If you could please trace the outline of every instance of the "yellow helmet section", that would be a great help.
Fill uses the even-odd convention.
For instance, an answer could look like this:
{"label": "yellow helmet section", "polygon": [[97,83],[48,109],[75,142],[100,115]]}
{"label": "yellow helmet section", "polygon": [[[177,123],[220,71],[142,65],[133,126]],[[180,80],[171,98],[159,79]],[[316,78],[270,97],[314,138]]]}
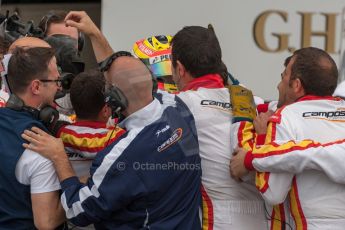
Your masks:
{"label": "yellow helmet section", "polygon": [[158,56],[164,54],[171,54],[171,44],[172,36],[168,35],[161,35],[157,36],[153,36],[146,39],[142,39],[136,42],[133,47],[133,51],[136,56],[141,59],[144,59]]}
{"label": "yellow helmet section", "polygon": [[157,36],[153,36],[146,39],[142,39],[136,42],[133,46],[133,51],[136,57],[142,60],[150,69],[155,77],[158,78],[166,76],[172,75],[171,70],[171,44],[172,36],[168,35],[161,35]]}

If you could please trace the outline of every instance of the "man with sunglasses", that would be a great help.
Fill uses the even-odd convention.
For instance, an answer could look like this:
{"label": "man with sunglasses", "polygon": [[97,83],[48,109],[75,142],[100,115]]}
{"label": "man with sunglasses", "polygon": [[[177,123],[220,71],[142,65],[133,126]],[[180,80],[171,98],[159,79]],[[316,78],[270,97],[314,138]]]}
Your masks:
{"label": "man with sunglasses", "polygon": [[22,147],[23,139],[19,136],[27,127],[38,126],[45,130],[46,129],[40,120],[43,116],[43,111],[47,112],[50,110],[43,110],[49,105],[53,104],[55,94],[60,88],[61,82],[54,55],[54,51],[50,47],[18,48],[14,48],[8,67],[8,83],[11,89],[12,93],[5,108],[0,108],[0,154],[1,158],[0,165],[0,229],[54,229],[65,221],[65,215],[60,203],[59,195],[60,185],[55,171],[52,162],[35,152],[26,150]]}

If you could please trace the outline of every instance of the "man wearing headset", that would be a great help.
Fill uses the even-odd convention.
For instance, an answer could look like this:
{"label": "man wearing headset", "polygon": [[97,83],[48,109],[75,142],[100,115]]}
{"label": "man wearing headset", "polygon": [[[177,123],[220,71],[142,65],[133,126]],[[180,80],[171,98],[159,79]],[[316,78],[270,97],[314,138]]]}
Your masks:
{"label": "man wearing headset", "polygon": [[89,177],[91,164],[97,153],[120,137],[125,131],[118,127],[107,127],[107,123],[111,115],[111,109],[105,100],[105,80],[103,74],[96,70],[89,70],[76,76],[72,83],[70,92],[72,105],[76,114],[76,123],[65,125],[58,130],[56,136],[62,139],[73,168],[78,177]]}
{"label": "man wearing headset", "polygon": [[[81,58],[80,55],[84,45],[84,38],[83,34],[73,27],[66,27],[64,22],[67,12],[62,10],[51,10],[44,16],[42,18],[38,26],[43,32],[44,38],[56,51],[57,63],[63,73],[63,76],[66,80],[63,82],[71,82],[74,76],[84,71],[84,63]],[[57,105],[57,110],[61,113],[68,116],[73,119],[74,117],[74,113],[70,99],[69,90],[63,88],[63,92],[66,94],[64,97],[60,98],[55,101]]]}
{"label": "man wearing headset", "polygon": [[53,50],[48,47],[14,48],[8,67],[8,82],[12,90],[12,94],[6,104],[6,108],[0,108],[0,131],[1,139],[0,154],[2,159],[0,163],[0,229],[53,229],[60,225],[65,219],[64,212],[60,203],[59,194],[60,187],[57,176],[51,161],[41,156],[34,151],[26,150],[22,147],[23,140],[20,136],[21,131],[33,126],[38,126],[46,130],[42,122],[48,123],[56,118],[56,113],[51,113],[55,110],[48,106],[53,102],[55,94],[59,89],[60,82]]}

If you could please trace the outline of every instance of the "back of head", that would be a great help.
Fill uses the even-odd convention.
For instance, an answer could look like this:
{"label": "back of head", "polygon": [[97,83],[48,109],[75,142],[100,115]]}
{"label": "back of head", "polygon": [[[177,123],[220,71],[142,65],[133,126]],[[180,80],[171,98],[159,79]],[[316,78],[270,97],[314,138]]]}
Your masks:
{"label": "back of head", "polygon": [[46,36],[48,32],[49,28],[52,23],[64,23],[64,20],[67,14],[67,12],[62,10],[51,10],[44,16],[43,17],[39,23],[38,27],[41,28],[44,33],[44,36]]}
{"label": "back of head", "polygon": [[12,56],[9,62],[8,71],[8,83],[12,92],[19,95],[25,92],[25,90],[32,80],[37,79],[48,79],[48,66],[55,54],[53,49],[49,47],[32,47],[28,48],[18,47],[13,50]]}
{"label": "back of head", "polygon": [[168,35],[161,35],[157,36],[152,36],[146,39],[142,39],[136,42],[133,47],[133,51],[136,57],[137,57],[150,69],[152,73],[155,78],[160,78],[172,75],[171,68],[171,44],[172,36]]}
{"label": "back of head", "polygon": [[76,40],[75,46],[78,50],[78,52],[81,52],[83,48],[84,44],[84,35],[78,31],[78,29],[74,27],[66,27],[64,20],[67,15],[67,12],[62,10],[51,10],[42,18],[38,26],[42,29],[44,38],[48,38],[47,37],[59,34],[67,35]]}
{"label": "back of head", "polygon": [[207,74],[216,73],[221,73],[223,70],[222,54],[219,42],[213,30],[198,26],[188,26],[190,27],[185,27],[181,30],[173,37],[172,42],[172,64],[175,68],[178,60],[181,62],[189,73],[194,77],[199,77]]}
{"label": "back of head", "polygon": [[91,120],[96,120],[99,113],[105,105],[105,98],[104,94],[105,86],[105,81],[104,77],[102,73],[96,70],[91,70],[79,74],[76,76],[72,83],[70,91],[70,97],[72,105],[78,119]]}
{"label": "back of head", "polygon": [[22,37],[13,42],[9,48],[9,53],[13,53],[13,50],[18,47],[50,47],[50,45],[45,41],[41,39],[34,37]]}
{"label": "back of head", "polygon": [[295,51],[291,60],[294,60],[291,70],[291,79],[298,78],[301,80],[304,90],[307,95],[326,96],[331,96],[333,93],[337,85],[338,76],[338,72],[336,64],[333,60],[328,53],[320,49],[312,47],[304,48]]}
{"label": "back of head", "polygon": [[128,102],[128,107],[134,111],[144,105],[146,105],[152,101],[152,90],[153,86],[152,77],[150,72],[146,66],[138,59],[133,57],[118,57],[112,64],[109,70],[105,75],[108,81],[113,85],[119,88],[127,98]]}

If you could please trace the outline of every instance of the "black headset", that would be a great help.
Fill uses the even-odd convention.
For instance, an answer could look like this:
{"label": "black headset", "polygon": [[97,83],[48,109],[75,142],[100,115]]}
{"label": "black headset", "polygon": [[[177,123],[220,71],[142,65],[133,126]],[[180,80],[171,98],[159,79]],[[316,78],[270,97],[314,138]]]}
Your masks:
{"label": "black headset", "polygon": [[6,104],[6,107],[17,111],[25,111],[30,113],[34,118],[35,119],[41,121],[45,126],[49,128],[49,126],[53,125],[57,121],[59,117],[59,113],[56,109],[49,105],[44,106],[44,107],[39,110],[29,106],[24,105],[24,101],[14,94],[11,94]]}
{"label": "black headset", "polygon": [[[128,101],[126,97],[122,91],[117,87],[112,85],[108,86],[106,86],[104,94],[105,98],[105,103],[111,108],[112,114],[112,118],[121,118],[121,112],[123,112],[128,106]],[[119,51],[114,53],[108,57],[104,60],[98,63],[99,69],[102,72],[106,72],[110,67],[113,62],[118,58],[124,56],[132,57],[132,54],[126,51]]]}
{"label": "black headset", "polygon": [[[50,11],[44,16],[43,16],[39,24],[39,26],[42,30],[43,32],[43,36],[46,37],[47,35],[48,29],[48,25],[54,17],[58,17],[58,16],[55,11]],[[77,39],[78,47],[78,52],[80,52],[83,50],[85,42],[85,35],[80,31],[78,31],[78,41]]]}
{"label": "black headset", "polygon": [[[112,112],[112,117],[121,117],[121,112],[125,110],[128,106],[128,101],[125,95],[124,94],[118,87],[112,85],[105,88],[105,101],[107,105],[111,108]],[[125,51],[119,51],[114,53],[108,57],[104,60],[98,63],[99,69],[102,73],[108,71],[111,65],[117,58],[125,56],[132,57],[134,56],[129,52]],[[152,80],[153,82],[153,86],[152,93],[156,92],[158,87],[157,80],[154,78],[150,69],[147,69],[150,71]]]}
{"label": "black headset", "polygon": [[111,108],[112,114],[112,118],[120,118],[121,116],[121,112],[123,112],[128,106],[128,101],[126,97],[122,91],[117,87],[112,85],[106,87],[104,95],[105,95],[105,103]]}

